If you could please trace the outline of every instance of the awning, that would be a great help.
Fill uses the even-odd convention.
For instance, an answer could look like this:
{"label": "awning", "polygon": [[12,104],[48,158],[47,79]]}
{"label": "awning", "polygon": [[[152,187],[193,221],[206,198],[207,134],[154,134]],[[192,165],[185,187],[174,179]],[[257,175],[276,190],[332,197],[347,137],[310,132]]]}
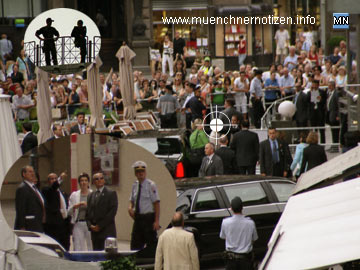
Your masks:
{"label": "awning", "polygon": [[356,179],[297,195],[290,198],[268,244],[269,249],[259,269],[262,270],[270,270],[289,269],[293,270],[308,269],[327,269],[331,266],[360,259],[360,248],[359,244],[360,240],[360,178]]}
{"label": "awning", "polygon": [[273,14],[273,8],[268,4],[252,4],[254,5],[233,6],[226,6],[220,7],[216,9],[215,14],[218,16],[254,16],[254,15],[258,16],[265,15],[269,15]]}
{"label": "awning", "polygon": [[343,154],[339,155],[332,159],[324,163],[301,175],[298,181],[294,190],[293,194],[297,194],[306,190],[329,185],[335,183],[333,182],[342,181],[346,177],[360,171],[360,146],[352,149]]}
{"label": "awning", "polygon": [[153,0],[152,3],[153,11],[174,10],[181,10],[202,9],[207,9],[208,7],[208,0],[195,0],[197,1],[191,0],[174,0],[170,1],[166,0]]}

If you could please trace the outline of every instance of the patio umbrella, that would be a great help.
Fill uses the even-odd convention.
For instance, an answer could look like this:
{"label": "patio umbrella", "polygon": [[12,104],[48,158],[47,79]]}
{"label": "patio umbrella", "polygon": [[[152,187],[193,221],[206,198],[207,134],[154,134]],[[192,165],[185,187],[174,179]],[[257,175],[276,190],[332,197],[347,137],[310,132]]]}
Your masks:
{"label": "patio umbrella", "polygon": [[102,62],[99,56],[97,56],[94,62],[90,64],[87,68],[87,74],[88,96],[89,106],[91,114],[90,122],[90,126],[97,128],[103,128],[105,127],[103,119],[103,110],[102,106],[103,94],[102,88],[99,77],[99,69],[102,64]]}
{"label": "patio umbrella", "polygon": [[116,56],[119,60],[119,72],[120,88],[123,101],[124,111],[124,119],[134,119],[136,114],[135,108],[134,91],[134,86],[133,73],[131,61],[136,55],[127,45],[122,45],[116,54]]}
{"label": "patio umbrella", "polygon": [[37,67],[36,68],[35,73],[36,71],[38,89],[37,98],[37,115],[39,126],[39,131],[37,135],[38,139],[38,144],[46,142],[52,135],[51,127],[52,121],[51,105],[50,94],[49,88],[48,73]]}

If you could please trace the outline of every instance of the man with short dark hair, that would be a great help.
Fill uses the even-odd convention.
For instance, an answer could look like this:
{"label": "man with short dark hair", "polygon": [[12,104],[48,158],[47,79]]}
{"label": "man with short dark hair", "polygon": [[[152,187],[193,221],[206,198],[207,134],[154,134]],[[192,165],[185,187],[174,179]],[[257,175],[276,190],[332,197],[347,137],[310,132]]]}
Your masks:
{"label": "man with short dark hair", "polygon": [[52,131],[54,136],[50,137],[47,141],[50,141],[56,139],[62,138],[64,135],[62,127],[60,124],[54,124],[52,128]]}
{"label": "man with short dark hair", "polygon": [[107,237],[112,237],[116,238],[116,234],[115,217],[117,212],[118,206],[118,202],[117,193],[111,190],[105,186],[105,181],[103,173],[101,172],[93,174],[93,181],[97,190],[88,195],[87,201],[86,220],[88,228],[91,233],[91,237],[94,250],[104,250],[105,245],[105,241]]}
{"label": "man with short dark hair", "polygon": [[155,270],[172,269],[183,269],[196,270],[200,269],[199,263],[198,252],[194,238],[193,234],[184,230],[184,218],[182,212],[176,212],[173,217],[171,222],[173,227],[164,231],[159,238],[159,239],[156,251],[155,264]]}
{"label": "man with short dark hair", "polygon": [[75,47],[80,48],[81,61],[79,62],[84,63],[85,63],[85,57],[87,53],[86,48],[86,33],[87,31],[86,26],[83,26],[83,22],[82,20],[78,20],[77,24],[78,25],[73,28],[71,35],[75,40],[74,41]]}
{"label": "man with short dark hair", "polygon": [[[53,21],[55,21],[50,18],[46,18],[46,26],[43,27],[36,31],[35,36],[40,39],[44,41],[43,50],[45,54],[45,58],[46,64],[47,66],[51,65],[51,59],[52,58],[53,63],[54,65],[58,65],[57,59],[57,55],[56,51],[55,42],[59,37],[60,35],[58,31],[53,27],[51,26]],[[42,39],[40,36],[41,34],[43,37]],[[50,52],[51,54],[51,58],[50,57]]]}
{"label": "man with short dark hair", "polygon": [[241,174],[255,175],[256,165],[259,158],[259,139],[257,133],[253,132],[249,130],[249,121],[243,121],[241,125],[242,127],[240,131],[234,134],[231,142],[230,146],[235,152],[237,164],[238,173]]}
{"label": "man with short dark hair", "polygon": [[[319,88],[319,81],[317,80],[313,80],[310,92],[308,93],[310,101],[309,108],[309,114],[310,126],[313,127],[325,127],[325,118],[326,108],[327,94],[324,90],[320,89]],[[319,130],[320,134],[320,139],[321,143],[325,143],[325,129],[323,128]]]}
{"label": "man with short dark hair", "polygon": [[86,124],[84,123],[85,119],[85,113],[83,112],[78,112],[77,115],[77,119],[78,123],[76,125],[72,126],[70,130],[70,134],[75,133],[81,134],[85,134],[86,130]]}
{"label": "man with short dark hair", "polygon": [[174,52],[173,54],[174,60],[179,53],[179,56],[184,55],[184,52],[186,52],[186,47],[185,40],[180,36],[180,32],[178,31],[175,32],[175,37],[173,41]]}
{"label": "man with short dark hair", "polygon": [[253,244],[258,238],[258,237],[254,221],[247,217],[242,214],[243,204],[241,199],[237,196],[231,200],[231,208],[234,215],[230,217],[223,219],[221,227],[220,238],[225,239],[226,255],[226,270],[249,270],[253,269],[252,264],[251,257],[251,253],[253,248]]}
{"label": "man with short dark hair", "polygon": [[230,149],[228,146],[228,140],[227,136],[223,135],[222,136],[219,141],[220,145],[220,146],[215,152],[215,154],[219,156],[221,159],[223,163],[224,174],[227,175],[233,174],[237,173],[237,168],[235,154],[234,150]]}
{"label": "man with short dark hair", "polygon": [[176,114],[178,110],[179,112],[180,106],[180,105],[177,99],[173,94],[173,90],[171,86],[167,84],[166,88],[166,92],[165,95],[161,96],[158,101],[157,106],[158,111],[160,112],[161,128],[177,128],[177,119]]}
{"label": "man with short dark hair", "polygon": [[262,101],[263,96],[262,87],[261,76],[262,78],[262,71],[257,69],[255,71],[255,76],[252,80],[250,85],[250,89],[251,101],[253,106],[254,124],[256,128],[260,128],[261,126],[261,119],[264,113],[264,109]]}
{"label": "man with short dark hair", "polygon": [[35,136],[32,132],[32,124],[29,122],[25,122],[22,124],[22,128],[24,135],[23,140],[21,146],[22,154],[24,154],[34,148],[38,146],[38,143],[37,136]]}
{"label": "man with short dark hair", "polygon": [[44,231],[43,225],[45,222],[46,217],[45,208],[45,201],[42,195],[37,186],[38,179],[35,174],[34,168],[28,165],[21,168],[21,176],[23,181],[17,189],[16,191],[15,200],[16,216],[14,230],[24,230],[42,232]]}
{"label": "man with short dark hair", "polygon": [[[196,86],[194,90],[194,96],[190,98],[190,99],[186,104],[185,106],[191,114],[191,117],[192,121],[193,121],[198,118],[203,119],[203,113],[202,115],[203,110],[206,110],[206,108],[202,102],[201,101],[201,93],[200,86]],[[191,87],[193,87],[192,84]]]}
{"label": "man with short dark hair", "polygon": [[215,145],[212,143],[206,143],[204,151],[206,156],[203,158],[201,166],[199,172],[199,177],[209,176],[218,175],[223,175],[224,170],[223,169],[223,162],[221,158],[217,155],[215,153]]}

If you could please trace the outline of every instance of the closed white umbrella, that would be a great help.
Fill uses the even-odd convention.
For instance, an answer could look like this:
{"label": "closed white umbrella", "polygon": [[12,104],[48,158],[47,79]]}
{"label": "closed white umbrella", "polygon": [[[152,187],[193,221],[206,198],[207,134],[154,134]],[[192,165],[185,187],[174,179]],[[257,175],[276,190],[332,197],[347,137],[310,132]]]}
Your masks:
{"label": "closed white umbrella", "polygon": [[103,128],[105,127],[103,119],[103,110],[102,106],[103,94],[101,83],[99,77],[99,69],[102,64],[102,61],[98,55],[95,60],[92,64],[87,67],[87,74],[88,96],[89,106],[91,114],[90,122],[90,126],[97,128]]}
{"label": "closed white umbrella", "polygon": [[37,135],[38,139],[38,144],[46,142],[52,135],[51,127],[52,121],[51,104],[50,93],[49,88],[48,73],[37,67],[36,68],[35,73],[36,71],[38,89],[37,98],[37,115],[39,126],[39,131]]}
{"label": "closed white umbrella", "polygon": [[123,101],[124,109],[124,119],[134,119],[136,115],[134,95],[134,83],[132,66],[131,61],[136,55],[127,45],[122,45],[116,54],[116,56],[119,60],[119,70],[120,88]]}

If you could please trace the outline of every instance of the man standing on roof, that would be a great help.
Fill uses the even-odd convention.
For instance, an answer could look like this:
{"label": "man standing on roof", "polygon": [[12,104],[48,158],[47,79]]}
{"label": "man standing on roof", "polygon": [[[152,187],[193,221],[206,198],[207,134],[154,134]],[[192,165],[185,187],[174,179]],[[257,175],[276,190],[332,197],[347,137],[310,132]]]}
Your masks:
{"label": "man standing on roof", "polygon": [[[46,64],[47,66],[51,65],[51,59],[52,58],[53,63],[54,65],[58,65],[57,58],[57,54],[55,46],[55,42],[59,37],[60,36],[58,31],[53,27],[51,25],[54,20],[50,19],[52,18],[48,18],[47,17],[46,22],[47,25],[37,30],[35,34],[37,38],[44,41],[43,50],[45,54],[45,58]],[[40,36],[41,34],[43,37],[42,39]],[[51,53],[51,57],[50,59],[50,52]]]}

